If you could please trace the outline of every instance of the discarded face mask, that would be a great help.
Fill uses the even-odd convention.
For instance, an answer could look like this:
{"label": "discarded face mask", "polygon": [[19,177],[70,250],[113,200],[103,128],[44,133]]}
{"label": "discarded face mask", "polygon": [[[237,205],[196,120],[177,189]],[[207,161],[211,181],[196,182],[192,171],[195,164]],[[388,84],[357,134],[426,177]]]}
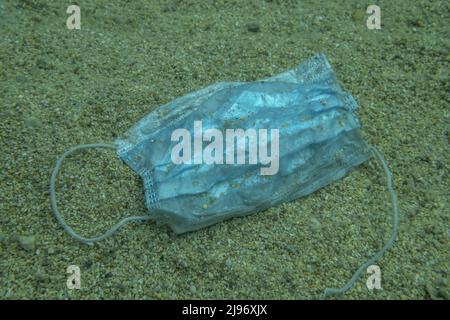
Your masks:
{"label": "discarded face mask", "polygon": [[[359,132],[360,125],[355,113],[357,105],[351,94],[342,90],[329,63],[323,54],[318,54],[291,70],[269,78],[251,83],[233,82],[217,83],[177,99],[156,109],[139,121],[123,136],[117,139],[114,144],[97,144],[77,146],[65,152],[57,162],[50,183],[52,208],[55,216],[68,233],[78,240],[89,243],[103,239],[110,235],[127,222],[139,220],[153,220],[161,224],[167,224],[177,233],[196,230],[230,218],[251,214],[306,195],[342,177],[374,154],[382,163],[388,178],[388,188],[391,194],[393,213],[393,230],[390,240],[379,253],[360,268],[347,286],[340,289],[328,289],[327,294],[343,292],[350,288],[360,274],[391,246],[396,236],[398,221],[398,213],[396,197],[391,185],[391,175],[381,155],[376,150],[365,143]],[[141,216],[127,217],[115,225],[104,235],[92,238],[86,238],[79,235],[65,223],[57,208],[55,190],[56,176],[64,158],[76,150],[92,147],[116,148],[118,156],[143,179],[148,213]]]}

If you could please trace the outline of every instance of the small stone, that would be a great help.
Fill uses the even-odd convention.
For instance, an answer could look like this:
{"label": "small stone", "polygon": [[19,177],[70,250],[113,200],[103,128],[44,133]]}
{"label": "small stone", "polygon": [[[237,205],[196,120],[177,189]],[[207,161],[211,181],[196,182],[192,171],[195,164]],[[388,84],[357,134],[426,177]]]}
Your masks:
{"label": "small stone", "polygon": [[52,247],[49,247],[47,250],[47,254],[50,255],[51,255],[55,254],[56,250]]}
{"label": "small stone", "polygon": [[39,58],[36,62],[37,67],[41,69],[51,69],[53,67],[51,63],[45,59],[41,58]]}
{"label": "small stone", "polygon": [[426,285],[425,283],[425,290],[427,294],[429,299],[435,299],[435,290],[431,285],[427,283]]}
{"label": "small stone", "polygon": [[88,258],[83,262],[83,268],[87,269],[91,268],[94,263],[94,261],[92,259]]}
{"label": "small stone", "polygon": [[122,293],[124,293],[126,290],[125,284],[124,286],[122,283],[118,283],[117,285],[116,283],[116,289]]}
{"label": "small stone", "polygon": [[313,24],[319,26],[322,22],[324,19],[324,17],[322,16],[316,16],[314,19]]}
{"label": "small stone", "polygon": [[226,267],[229,269],[233,268],[232,267],[232,262],[230,258],[228,258],[225,263]]}
{"label": "small stone", "polygon": [[49,280],[49,276],[46,274],[41,272],[37,272],[35,275],[35,280],[39,282],[43,282]]}
{"label": "small stone", "polygon": [[414,20],[410,20],[409,22],[411,26],[416,27],[422,28],[426,25],[425,24],[422,20],[418,20],[412,19]]}
{"label": "small stone", "polygon": [[450,295],[448,291],[443,288],[439,288],[436,293],[436,296],[439,298],[441,298],[445,300],[449,300],[450,299]]}
{"label": "small stone", "polygon": [[319,231],[321,227],[321,224],[319,220],[313,217],[312,219],[311,217],[310,223],[311,229],[314,231]]}
{"label": "small stone", "polygon": [[359,22],[363,21],[363,20],[365,16],[365,12],[361,9],[356,9],[352,14],[352,20],[355,22]]}
{"label": "small stone", "polygon": [[170,286],[168,281],[166,280],[164,280],[162,281],[160,286],[162,290],[167,290],[169,287]]}
{"label": "small stone", "polygon": [[23,83],[27,81],[27,78],[26,77],[22,75],[18,75],[17,77],[16,75],[16,82]]}
{"label": "small stone", "polygon": [[192,293],[190,294],[195,294],[196,292],[196,287],[193,285],[192,285],[189,287],[189,291]]}
{"label": "small stone", "polygon": [[247,30],[250,32],[256,33],[260,31],[260,27],[258,23],[252,22],[254,23],[248,23],[247,26]]}
{"label": "small stone", "polygon": [[177,262],[178,266],[185,269],[186,268],[188,267],[188,264],[185,258],[184,257],[180,257]]}
{"label": "small stone", "polygon": [[290,254],[297,255],[299,254],[297,247],[291,244],[287,244],[286,243],[285,248]]}
{"label": "small stone", "polygon": [[30,251],[34,250],[36,244],[36,240],[35,236],[31,235],[33,236],[19,236],[17,239],[18,242],[21,247],[25,250]]}
{"label": "small stone", "polygon": [[172,4],[168,4],[166,5],[162,8],[162,12],[175,12],[176,10],[176,6]]}
{"label": "small stone", "polygon": [[7,241],[8,237],[5,235],[0,233],[0,244],[3,243],[5,243]]}
{"label": "small stone", "polygon": [[29,128],[36,128],[41,126],[42,125],[41,121],[37,118],[33,116],[30,116],[25,119],[25,125]]}

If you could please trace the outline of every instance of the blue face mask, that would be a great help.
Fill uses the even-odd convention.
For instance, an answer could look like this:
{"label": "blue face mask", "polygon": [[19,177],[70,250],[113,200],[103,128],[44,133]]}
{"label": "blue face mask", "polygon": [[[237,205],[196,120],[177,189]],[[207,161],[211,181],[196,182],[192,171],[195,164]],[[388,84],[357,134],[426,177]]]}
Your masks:
{"label": "blue face mask", "polygon": [[[53,211],[57,219],[73,237],[86,243],[92,243],[110,235],[127,222],[138,220],[151,220],[170,226],[174,232],[179,233],[200,229],[230,218],[251,214],[306,195],[346,175],[351,169],[365,161],[374,154],[380,159],[388,177],[388,187],[393,200],[394,226],[391,238],[381,252],[358,270],[348,288],[328,289],[327,294],[346,291],[365,268],[381,256],[394,241],[398,222],[396,198],[391,186],[391,176],[381,155],[361,138],[359,130],[360,125],[355,113],[357,105],[353,97],[339,86],[329,63],[324,55],[319,54],[293,69],[273,77],[250,83],[232,82],[217,83],[177,99],[153,111],[139,121],[124,135],[116,140],[114,144],[98,144],[77,146],[67,151],[58,161],[51,177],[51,196]],[[56,204],[55,180],[63,159],[75,150],[91,147],[117,148],[117,155],[143,179],[148,213],[142,216],[129,217],[119,222],[104,235],[90,239],[79,236],[63,221]]]}

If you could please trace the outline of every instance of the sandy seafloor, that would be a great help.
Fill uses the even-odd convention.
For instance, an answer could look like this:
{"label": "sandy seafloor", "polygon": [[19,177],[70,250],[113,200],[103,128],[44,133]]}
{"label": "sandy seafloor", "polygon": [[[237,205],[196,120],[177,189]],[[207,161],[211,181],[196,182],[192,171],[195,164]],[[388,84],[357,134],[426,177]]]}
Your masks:
{"label": "sandy seafloor", "polygon": [[[379,164],[373,159],[356,168],[344,178],[304,198],[243,218],[236,218],[199,231],[177,236],[168,229],[150,222],[127,225],[112,237],[93,246],[78,243],[68,236],[52,216],[49,197],[49,181],[52,168],[58,156],[75,144],[112,141],[153,109],[181,95],[218,81],[236,80],[251,81],[290,69],[317,52],[325,52],[342,86],[353,94],[359,103],[358,113],[364,138],[383,153],[392,171],[400,206],[400,227],[397,242],[378,263],[382,273],[382,290],[367,290],[365,274],[342,299],[448,299],[449,291],[449,86],[449,5],[447,1],[233,1],[77,1],[81,8],[81,30],[67,30],[66,25],[68,1],[0,1],[0,166],[0,299],[135,299],[220,298],[307,299],[318,297],[325,287],[344,285],[359,265],[381,248],[391,231],[391,213],[384,175]],[[79,152],[64,164],[58,183],[58,203],[67,221],[83,235],[95,235],[104,231],[121,217],[146,212],[141,180],[108,149]],[[371,3],[381,7],[382,30],[367,30],[363,11]],[[81,267],[81,290],[69,290],[66,286],[66,267],[73,264]]]}

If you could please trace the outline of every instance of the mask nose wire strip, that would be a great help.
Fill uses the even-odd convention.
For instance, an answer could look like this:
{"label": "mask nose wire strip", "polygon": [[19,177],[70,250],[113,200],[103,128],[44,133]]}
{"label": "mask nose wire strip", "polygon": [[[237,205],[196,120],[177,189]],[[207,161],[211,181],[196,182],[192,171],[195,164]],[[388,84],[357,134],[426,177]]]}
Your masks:
{"label": "mask nose wire strip", "polygon": [[77,240],[87,244],[91,245],[95,242],[102,240],[110,236],[116,232],[119,228],[128,223],[134,221],[142,221],[150,219],[150,215],[138,216],[132,216],[124,218],[118,222],[102,235],[94,237],[88,238],[81,236],[74,231],[65,221],[61,215],[58,208],[56,199],[55,184],[56,178],[61,166],[64,159],[71,154],[76,151],[81,149],[98,148],[107,148],[116,149],[115,145],[103,143],[92,144],[78,145],[71,148],[66,151],[57,161],[52,173],[50,181],[50,189],[51,203],[53,214],[57,220],[67,233]]}
{"label": "mask nose wire strip", "polygon": [[379,252],[359,267],[347,284],[341,288],[326,288],[322,296],[327,297],[333,295],[343,294],[352,287],[353,287],[363,271],[369,266],[373,264],[384,255],[387,250],[392,246],[397,236],[399,221],[398,207],[398,203],[397,196],[392,186],[392,174],[389,169],[387,165],[385,160],[379,151],[374,147],[370,146],[371,150],[382,165],[387,177],[387,188],[391,198],[392,208],[392,229],[390,238]]}

